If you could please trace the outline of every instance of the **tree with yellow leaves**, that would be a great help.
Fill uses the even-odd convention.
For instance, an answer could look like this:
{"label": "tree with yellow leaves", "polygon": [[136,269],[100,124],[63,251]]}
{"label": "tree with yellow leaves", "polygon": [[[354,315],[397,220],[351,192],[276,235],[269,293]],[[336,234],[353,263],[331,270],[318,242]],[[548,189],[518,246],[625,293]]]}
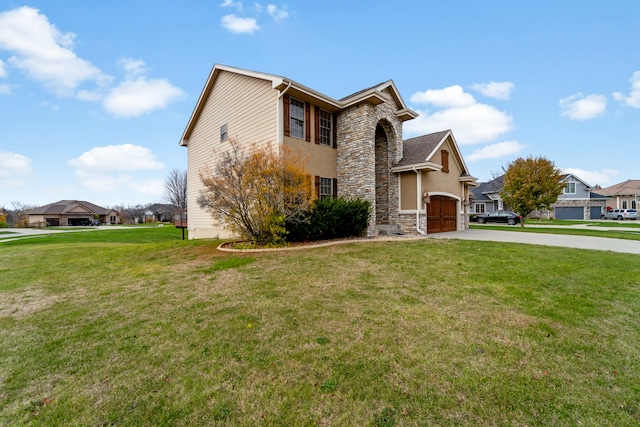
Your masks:
{"label": "tree with yellow leaves", "polygon": [[505,203],[522,216],[521,226],[524,227],[524,218],[534,210],[548,209],[556,202],[564,187],[562,172],[557,168],[553,162],[541,156],[535,158],[530,156],[525,159],[519,158],[508,164],[504,170],[504,183],[500,194]]}
{"label": "tree with yellow leaves", "polygon": [[285,146],[275,149],[270,146],[260,149],[253,145],[244,150],[236,140],[230,139],[230,145],[228,150],[218,154],[218,162],[210,167],[206,167],[198,172],[204,187],[198,199],[200,207],[207,209],[214,215],[223,217],[233,231],[237,233],[244,239],[260,246],[284,244],[286,234],[285,221],[297,217],[299,213],[309,208],[314,194],[310,175],[306,168],[307,159]]}

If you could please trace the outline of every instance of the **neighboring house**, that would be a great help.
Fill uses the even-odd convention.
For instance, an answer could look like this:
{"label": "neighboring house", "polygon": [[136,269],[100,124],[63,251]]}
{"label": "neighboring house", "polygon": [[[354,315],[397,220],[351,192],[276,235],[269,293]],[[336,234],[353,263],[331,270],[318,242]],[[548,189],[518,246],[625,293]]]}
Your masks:
{"label": "neighboring house", "polygon": [[601,194],[593,192],[593,188],[583,180],[573,174],[566,174],[564,178],[565,186],[562,193],[558,198],[557,202],[552,205],[553,211],[553,216],[557,219],[576,219],[580,220],[599,219],[606,205],[608,198]]}
{"label": "neighboring house", "polygon": [[[465,229],[468,204],[468,189],[477,180],[470,176],[451,132],[447,131],[402,142],[402,123],[418,116],[407,107],[392,80],[362,90],[339,100],[332,98],[284,77],[215,64],[210,74],[179,143],[188,148],[188,229],[190,238],[231,237],[224,225],[224,218],[212,218],[211,214],[199,206],[197,201],[203,189],[199,174],[206,166],[215,164],[222,151],[229,148],[229,139],[233,138],[243,147],[287,146],[309,158],[307,168],[315,179],[317,197],[359,196],[371,202],[372,208],[368,234],[375,235],[388,226],[415,233]],[[431,220],[425,225],[424,201],[429,201]]]}
{"label": "neighboring house", "polygon": [[172,204],[152,204],[145,210],[144,214],[145,222],[164,221],[172,221],[174,211],[178,211],[180,209],[178,207]]}
{"label": "neighboring house", "polygon": [[640,180],[628,180],[603,189],[599,189],[598,193],[609,198],[607,202],[607,207],[613,209],[640,209]]}
{"label": "neighboring house", "polygon": [[62,200],[60,201],[32,209],[28,212],[29,224],[31,226],[46,224],[48,226],[71,226],[84,225],[88,222],[97,219],[106,224],[116,224],[120,222],[119,214],[114,210],[104,208],[86,201],[70,200]]}
{"label": "neighboring house", "polygon": [[501,175],[488,182],[481,182],[478,186],[471,189],[473,197],[472,200],[473,205],[472,206],[471,212],[476,214],[493,212],[506,209],[500,195],[500,191],[502,190],[505,176]]}

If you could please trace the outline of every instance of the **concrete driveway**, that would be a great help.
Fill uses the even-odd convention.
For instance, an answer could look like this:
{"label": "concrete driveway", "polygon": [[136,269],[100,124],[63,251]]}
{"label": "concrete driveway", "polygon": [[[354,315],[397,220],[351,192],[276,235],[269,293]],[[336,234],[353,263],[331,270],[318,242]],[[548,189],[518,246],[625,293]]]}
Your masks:
{"label": "concrete driveway", "polygon": [[[527,232],[473,229],[462,231],[439,233],[428,236],[432,238],[443,239],[453,239],[487,241],[519,243],[585,249],[608,251],[635,254],[640,254],[640,241],[584,236],[567,235]],[[640,232],[640,229],[635,229],[636,232]]]}

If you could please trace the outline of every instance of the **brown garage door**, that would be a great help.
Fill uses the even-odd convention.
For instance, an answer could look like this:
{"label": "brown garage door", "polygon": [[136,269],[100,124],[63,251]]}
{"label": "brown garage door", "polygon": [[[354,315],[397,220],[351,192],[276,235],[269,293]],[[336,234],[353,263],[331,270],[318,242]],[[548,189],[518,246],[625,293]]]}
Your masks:
{"label": "brown garage door", "polygon": [[427,217],[427,233],[429,234],[442,232],[455,231],[457,230],[457,216],[456,212],[457,208],[457,204],[456,200],[445,196],[431,196],[428,206]]}

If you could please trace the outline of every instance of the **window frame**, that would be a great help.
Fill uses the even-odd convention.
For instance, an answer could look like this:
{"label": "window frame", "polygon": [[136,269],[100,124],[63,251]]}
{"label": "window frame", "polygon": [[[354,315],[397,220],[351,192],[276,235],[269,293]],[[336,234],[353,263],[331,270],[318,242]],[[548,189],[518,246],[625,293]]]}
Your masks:
{"label": "window frame", "polygon": [[220,126],[220,142],[224,142],[228,140],[228,124],[226,123]]}
{"label": "window frame", "polygon": [[[569,179],[566,181],[566,185],[563,189],[563,194],[576,194],[576,181],[573,179]],[[571,191],[571,187],[573,187],[573,191]]]}
{"label": "window frame", "polygon": [[332,198],[334,197],[333,192],[333,179],[331,178],[324,177],[320,177],[319,190],[319,198],[321,199],[328,198]]}
{"label": "window frame", "polygon": [[319,138],[319,143],[322,145],[329,146],[329,147],[333,146],[333,113],[319,108],[319,114],[318,116],[319,124],[318,128],[320,133]]}
{"label": "window frame", "polygon": [[[293,97],[289,97],[289,136],[300,139],[306,139],[306,111],[305,113],[306,106],[305,102],[300,100]],[[300,111],[301,118],[297,117],[295,112]],[[301,135],[296,134],[300,130]]]}
{"label": "window frame", "polygon": [[[486,203],[474,203],[474,213],[478,214],[482,214],[486,213]],[[482,207],[481,208],[481,209],[478,208]]]}

